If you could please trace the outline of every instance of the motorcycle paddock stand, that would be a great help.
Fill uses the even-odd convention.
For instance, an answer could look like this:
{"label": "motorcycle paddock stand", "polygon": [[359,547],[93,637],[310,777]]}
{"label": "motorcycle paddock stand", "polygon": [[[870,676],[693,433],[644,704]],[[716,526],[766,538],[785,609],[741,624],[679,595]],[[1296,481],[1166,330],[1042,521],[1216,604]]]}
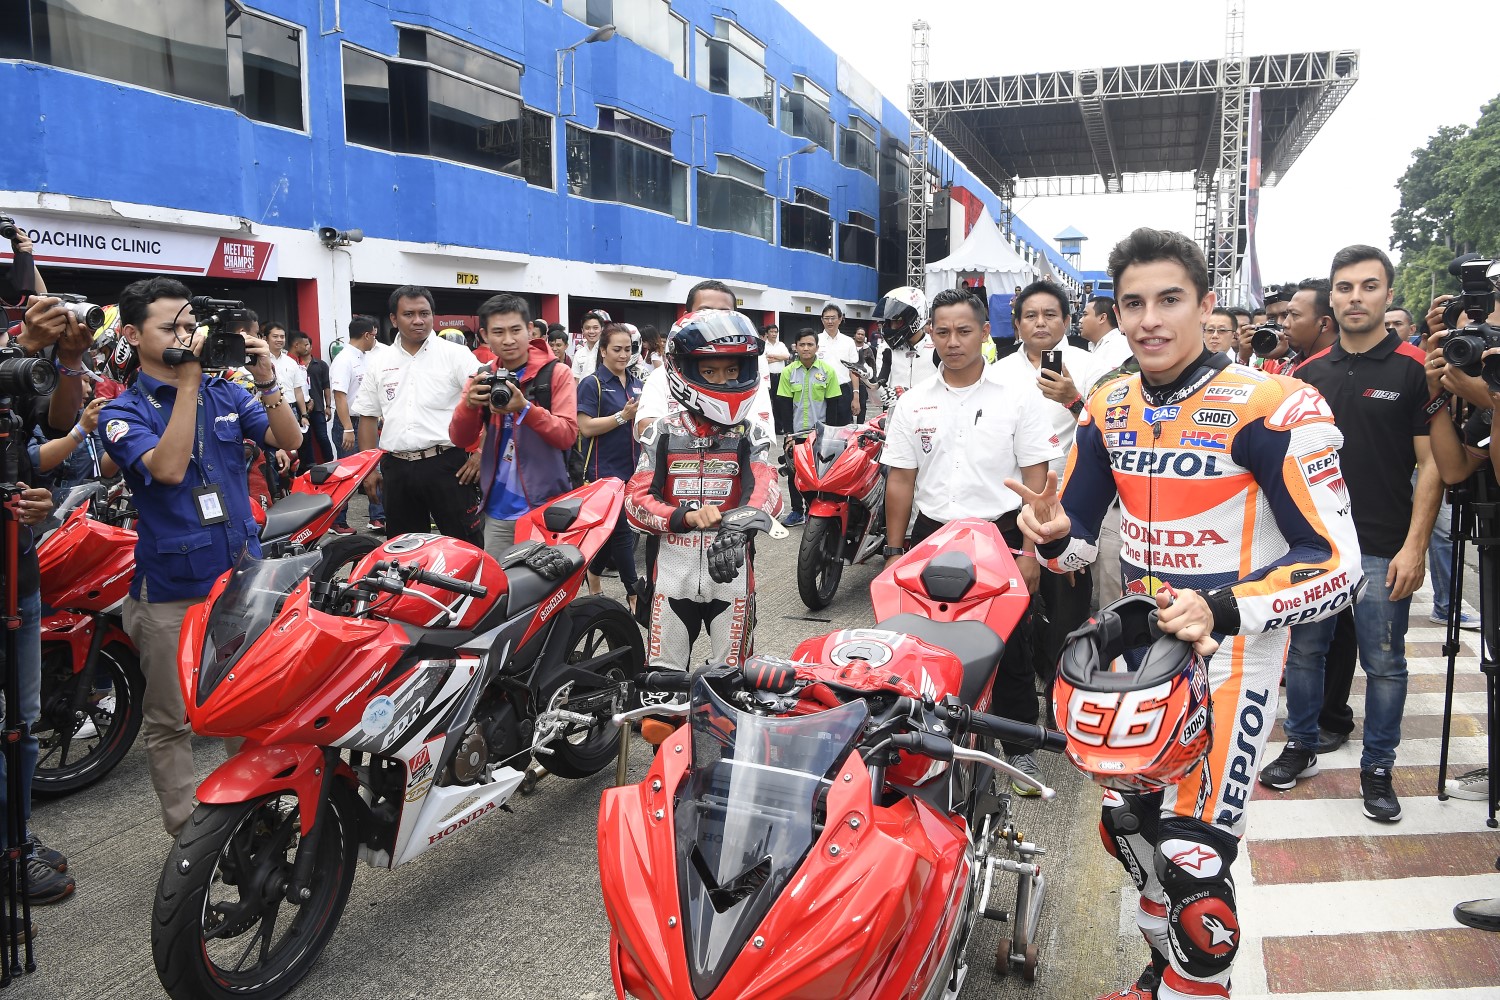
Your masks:
{"label": "motorcycle paddock stand", "polygon": [[[1045,855],[1045,849],[1029,841],[1012,825],[1008,825],[992,843],[991,852],[1002,843],[1016,858],[987,857],[984,876],[986,881],[981,911],[986,918],[1012,921],[1012,934],[998,939],[995,956],[995,973],[1002,978],[1016,969],[1027,983],[1034,981],[1039,961],[1038,930],[1046,893],[1046,878],[1035,858]],[[991,880],[996,871],[1011,873],[1017,877],[1015,905],[1011,914],[985,906],[991,888]]]}

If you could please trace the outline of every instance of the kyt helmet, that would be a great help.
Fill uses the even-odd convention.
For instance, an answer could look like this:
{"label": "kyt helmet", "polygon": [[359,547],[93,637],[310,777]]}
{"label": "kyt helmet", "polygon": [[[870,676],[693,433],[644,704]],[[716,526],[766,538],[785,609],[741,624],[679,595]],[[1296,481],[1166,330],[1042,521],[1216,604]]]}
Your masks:
{"label": "kyt helmet", "polygon": [[1197,770],[1211,749],[1212,714],[1206,661],[1188,643],[1160,632],[1156,623],[1157,604],[1152,597],[1133,595],[1112,603],[1065,639],[1053,692],[1054,715],[1066,737],[1068,757],[1097,784],[1123,792],[1150,793],[1176,783]]}
{"label": "kyt helmet", "polygon": [[[671,330],[664,350],[669,392],[683,407],[707,421],[726,427],[738,423],[750,413],[760,382],[758,358],[764,352],[764,343],[748,318],[737,311],[705,309],[683,316]],[[718,360],[733,360],[739,367],[732,377],[721,381],[711,381],[700,370],[705,363]]]}
{"label": "kyt helmet", "polygon": [[907,285],[890,290],[877,305],[872,318],[880,322],[884,341],[893,349],[905,347],[913,340],[927,312],[927,298],[922,290]]}

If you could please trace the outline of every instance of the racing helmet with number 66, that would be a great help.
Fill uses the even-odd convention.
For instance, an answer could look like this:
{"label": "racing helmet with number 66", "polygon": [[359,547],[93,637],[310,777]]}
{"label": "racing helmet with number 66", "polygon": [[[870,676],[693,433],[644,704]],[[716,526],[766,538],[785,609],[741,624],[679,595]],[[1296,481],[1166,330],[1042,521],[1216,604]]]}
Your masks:
{"label": "racing helmet with number 66", "polygon": [[927,298],[922,290],[907,285],[890,290],[882,297],[872,317],[880,323],[884,342],[892,349],[904,348],[915,338],[927,312]]}
{"label": "racing helmet with number 66", "polygon": [[1178,783],[1199,768],[1212,747],[1212,711],[1206,662],[1189,643],[1163,633],[1157,628],[1155,599],[1133,594],[1106,607],[1066,638],[1059,662],[1053,693],[1054,714],[1067,739],[1067,757],[1097,784],[1122,792],[1149,793]]}
{"label": "racing helmet with number 66", "polygon": [[[760,384],[759,357],[764,352],[764,342],[749,319],[738,311],[703,309],[682,317],[672,329],[665,345],[664,358],[669,390],[673,398],[686,409],[710,423],[729,427],[749,416]],[[714,365],[721,371],[716,381],[704,375],[703,366],[717,361],[732,361],[735,369],[730,377],[724,377],[724,365]]]}

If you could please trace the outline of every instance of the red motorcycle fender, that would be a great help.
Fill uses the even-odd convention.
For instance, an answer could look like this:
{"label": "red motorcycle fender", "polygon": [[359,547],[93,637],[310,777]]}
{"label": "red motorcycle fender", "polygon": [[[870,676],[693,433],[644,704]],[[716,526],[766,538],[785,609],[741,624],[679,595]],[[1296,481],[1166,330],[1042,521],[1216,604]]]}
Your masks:
{"label": "red motorcycle fender", "polygon": [[847,529],[849,504],[847,500],[840,502],[834,502],[823,499],[814,499],[808,504],[807,517],[837,517],[840,521],[842,529]]}
{"label": "red motorcycle fender", "polygon": [[[310,833],[317,810],[311,807],[321,791],[323,752],[318,746],[307,744],[247,746],[215,770],[197,789],[197,799],[204,804],[227,804],[245,802],[279,791],[291,791],[298,797],[301,831],[304,836]],[[340,762],[339,772],[347,771],[347,765]],[[350,771],[346,776],[351,779],[355,776]]]}

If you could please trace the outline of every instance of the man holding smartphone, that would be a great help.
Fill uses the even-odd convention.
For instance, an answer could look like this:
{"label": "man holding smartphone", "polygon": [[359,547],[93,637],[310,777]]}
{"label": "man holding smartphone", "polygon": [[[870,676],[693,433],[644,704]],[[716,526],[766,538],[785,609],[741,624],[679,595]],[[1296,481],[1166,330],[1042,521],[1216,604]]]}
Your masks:
{"label": "man holding smartphone", "polygon": [[[1039,280],[1025,287],[1015,298],[1013,305],[1016,335],[1021,348],[989,367],[990,378],[1002,384],[1015,398],[1025,398],[1035,389],[1041,392],[1040,412],[1058,441],[1062,453],[1049,464],[1061,480],[1073,444],[1079,415],[1092,385],[1105,372],[1100,357],[1069,344],[1065,338],[1071,314],[1065,291],[1049,281]],[[1050,683],[1064,639],[1087,619],[1093,591],[1092,568],[1065,574],[1042,574],[1039,586],[1040,615],[1033,619],[1036,628],[1033,665],[1038,676]]]}

